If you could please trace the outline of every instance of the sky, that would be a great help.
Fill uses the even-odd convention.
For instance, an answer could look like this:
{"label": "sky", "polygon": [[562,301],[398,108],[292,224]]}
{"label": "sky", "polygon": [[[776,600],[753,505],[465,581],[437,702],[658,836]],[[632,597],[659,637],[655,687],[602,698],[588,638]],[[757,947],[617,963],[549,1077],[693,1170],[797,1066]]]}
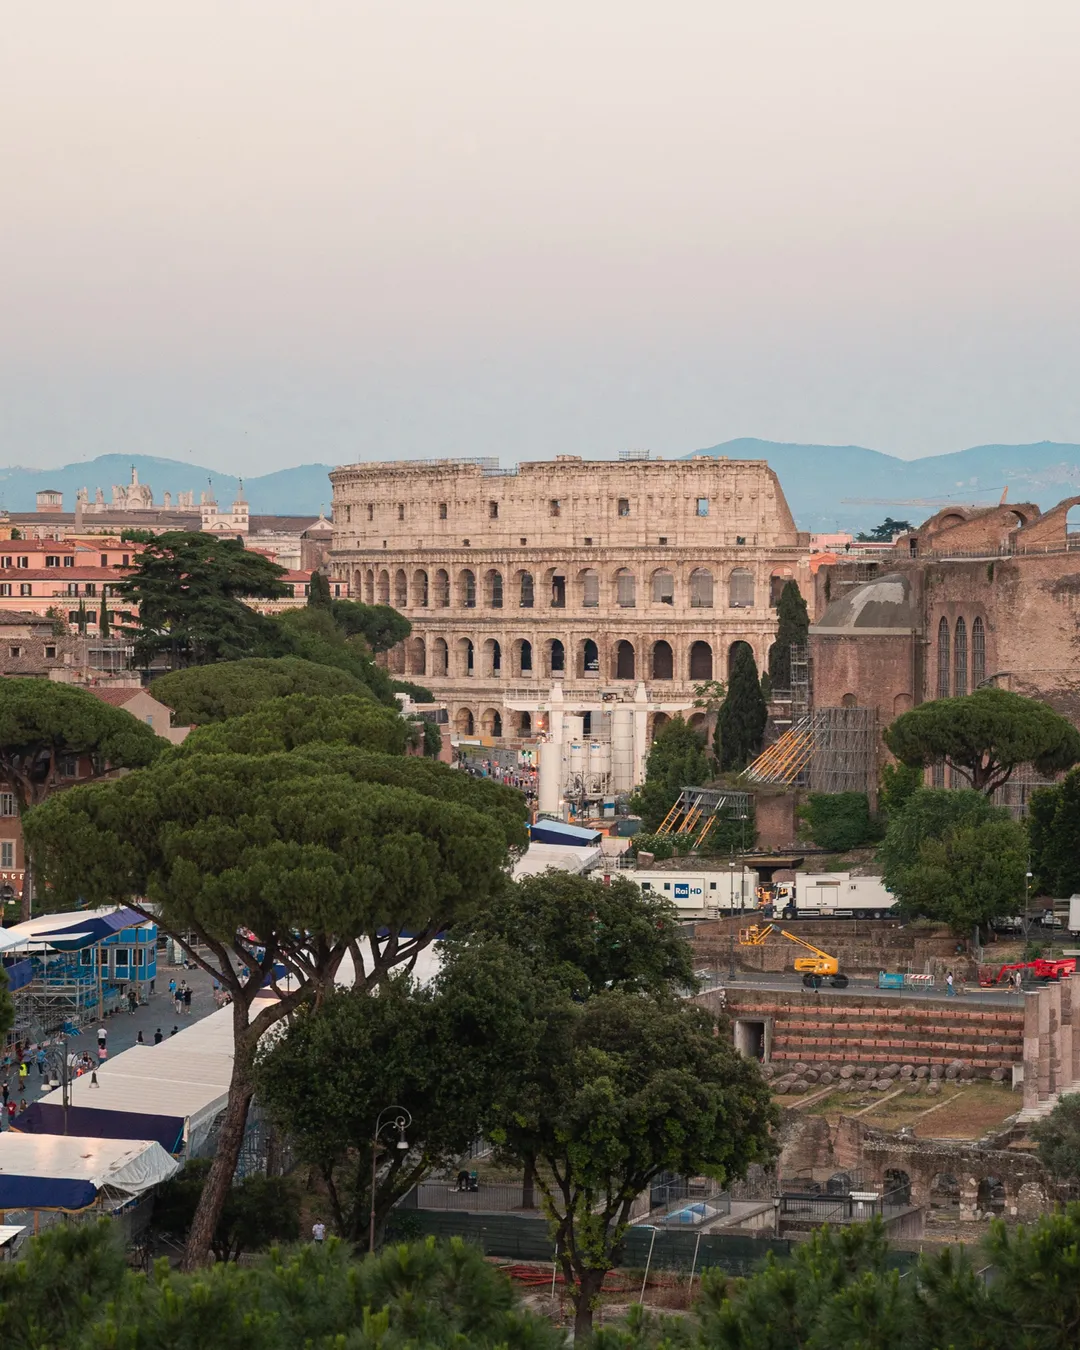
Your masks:
{"label": "sky", "polygon": [[0,463],[47,467],[108,452],[158,454],[248,475],[299,463],[442,455],[496,455],[505,461],[636,448],[674,455],[736,437],[864,445],[909,458],[985,442],[1080,441],[1080,6],[1073,0],[907,0],[903,5],[846,0],[105,0],[4,5],[0,70]]}

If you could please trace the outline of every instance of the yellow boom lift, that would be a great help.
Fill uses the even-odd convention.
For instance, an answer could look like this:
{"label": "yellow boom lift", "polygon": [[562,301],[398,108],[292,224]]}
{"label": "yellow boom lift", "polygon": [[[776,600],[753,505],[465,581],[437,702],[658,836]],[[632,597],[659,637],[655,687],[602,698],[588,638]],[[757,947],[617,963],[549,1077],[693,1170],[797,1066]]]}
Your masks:
{"label": "yellow boom lift", "polygon": [[803,938],[786,930],[778,929],[773,923],[762,926],[755,925],[739,930],[739,946],[759,946],[764,944],[772,933],[777,932],[782,936],[813,954],[805,957],[795,957],[794,970],[803,974],[803,985],[808,988],[819,988],[824,978],[828,978],[834,988],[842,989],[848,987],[848,977],[839,971],[837,958],[817,948]]}

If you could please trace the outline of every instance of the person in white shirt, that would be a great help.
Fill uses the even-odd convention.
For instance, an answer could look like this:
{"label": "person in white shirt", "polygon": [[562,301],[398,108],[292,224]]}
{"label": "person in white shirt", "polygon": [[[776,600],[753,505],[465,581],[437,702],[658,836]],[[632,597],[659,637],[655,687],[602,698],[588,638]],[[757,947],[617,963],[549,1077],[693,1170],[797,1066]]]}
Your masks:
{"label": "person in white shirt", "polygon": [[321,1243],[325,1240],[326,1232],[325,1226],[321,1219],[316,1219],[312,1227],[312,1240],[317,1243]]}

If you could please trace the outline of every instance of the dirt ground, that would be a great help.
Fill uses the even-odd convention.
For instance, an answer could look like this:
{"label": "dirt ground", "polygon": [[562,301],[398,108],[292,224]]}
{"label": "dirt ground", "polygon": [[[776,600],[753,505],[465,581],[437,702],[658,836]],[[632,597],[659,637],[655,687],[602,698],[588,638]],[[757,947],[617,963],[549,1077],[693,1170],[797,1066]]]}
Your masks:
{"label": "dirt ground", "polygon": [[[977,1139],[1018,1111],[1021,1105],[1020,1097],[1006,1086],[979,1080],[965,1083],[943,1082],[941,1096],[931,1097],[923,1092],[915,1096],[857,1091],[850,1093],[833,1093],[803,1108],[807,1114],[824,1116],[832,1127],[843,1116],[856,1116],[879,1129],[894,1130],[911,1124],[916,1135],[927,1138]],[[781,1106],[793,1107],[805,1101],[805,1097],[778,1095],[773,1099]]]}

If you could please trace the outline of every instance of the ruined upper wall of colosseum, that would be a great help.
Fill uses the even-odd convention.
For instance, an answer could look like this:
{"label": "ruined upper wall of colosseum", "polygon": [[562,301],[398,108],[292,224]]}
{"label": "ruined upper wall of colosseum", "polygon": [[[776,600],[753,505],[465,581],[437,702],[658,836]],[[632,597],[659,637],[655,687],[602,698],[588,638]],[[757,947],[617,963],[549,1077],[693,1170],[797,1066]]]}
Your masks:
{"label": "ruined upper wall of colosseum", "polygon": [[793,519],[776,475],[764,461],[719,459],[703,456],[689,460],[589,461],[568,454],[551,461],[521,464],[516,471],[492,471],[476,463],[452,461],[367,463],[341,467],[332,472],[334,549],[539,548],[677,546],[787,548],[800,542]]}

